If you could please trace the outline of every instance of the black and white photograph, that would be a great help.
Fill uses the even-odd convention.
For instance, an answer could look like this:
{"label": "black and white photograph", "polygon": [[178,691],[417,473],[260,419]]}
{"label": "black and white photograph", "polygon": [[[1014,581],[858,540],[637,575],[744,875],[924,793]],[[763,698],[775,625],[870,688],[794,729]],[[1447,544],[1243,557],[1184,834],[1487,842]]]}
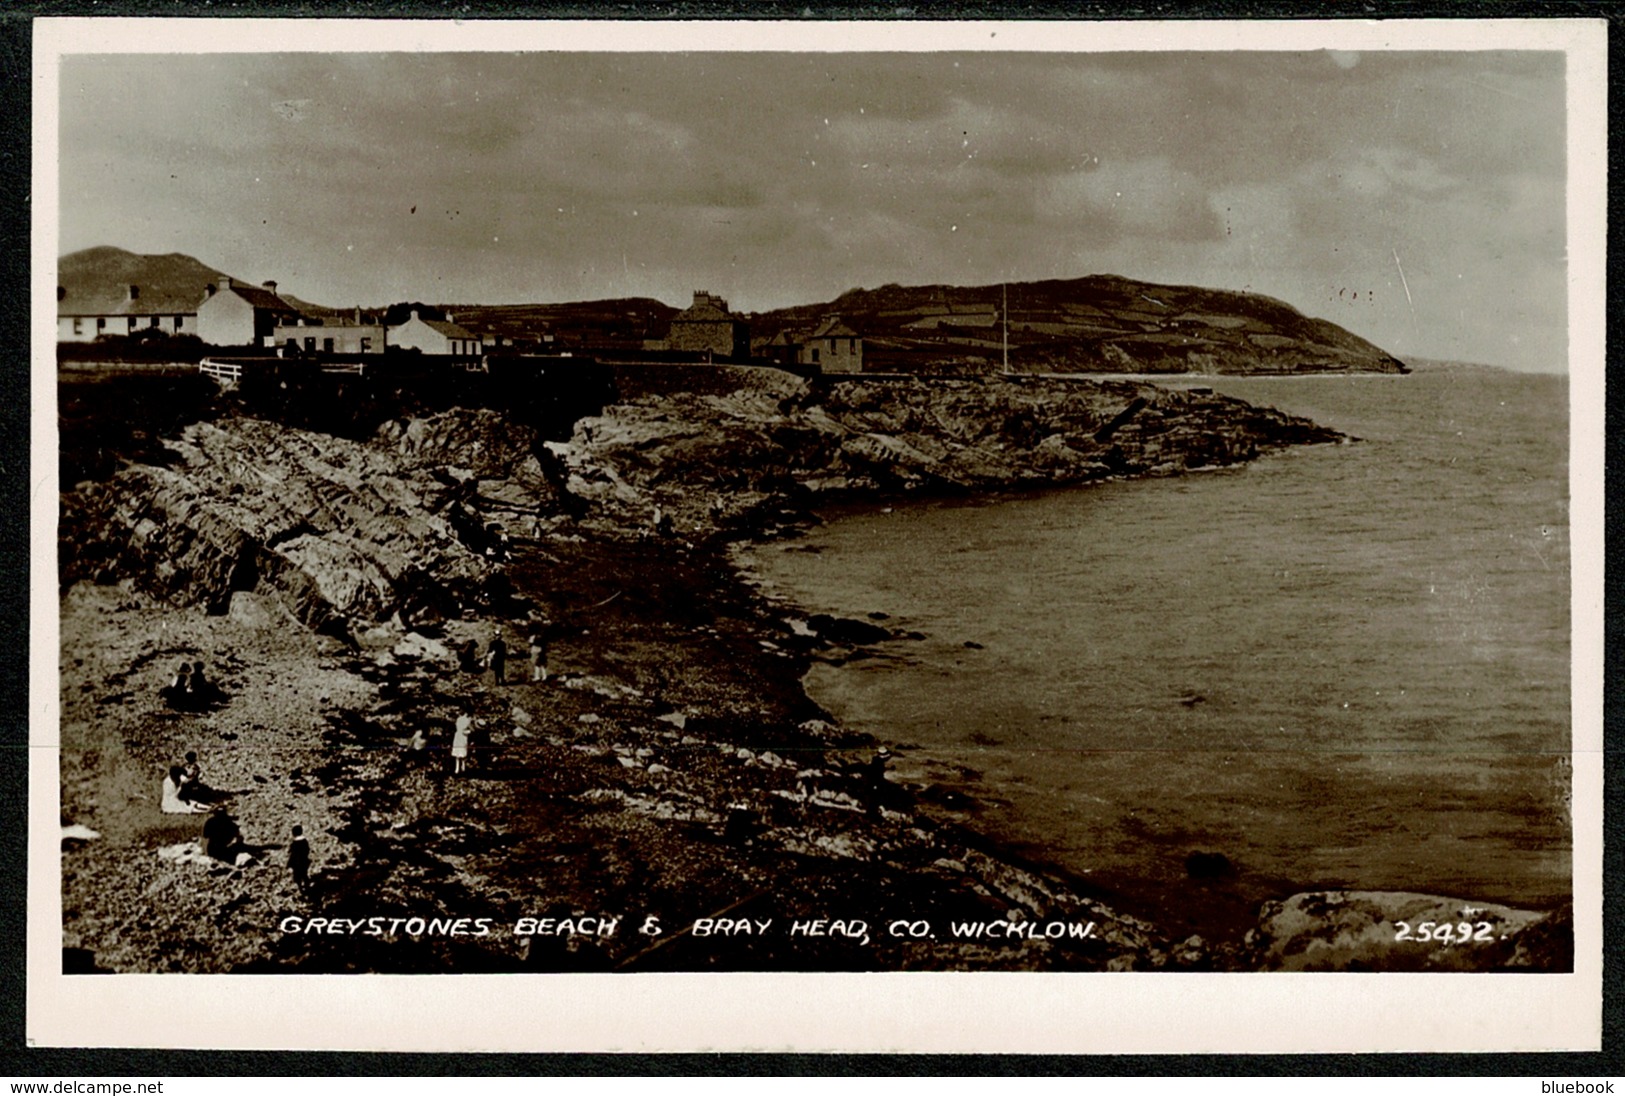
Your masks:
{"label": "black and white photograph", "polygon": [[55,535],[36,547],[36,598],[60,626],[35,652],[34,742],[57,747],[34,770],[33,908],[61,938],[31,942],[31,964],[65,995],[198,985],[247,1014],[303,985],[379,985],[354,975],[416,975],[413,992],[537,994],[582,983],[633,996],[673,975],[940,975],[973,999],[982,975],[1084,975],[1095,1004],[1247,972],[1258,987],[1435,985],[1460,998],[1596,992],[1600,913],[1600,486],[1601,340],[1580,329],[1602,264],[1573,253],[1585,125],[1601,132],[1601,27],[1546,21],[1364,36],[1336,24],[1125,33],[999,24],[848,37],[786,25],[711,47],[698,24],[560,36],[562,28],[300,22],[187,21],[172,52],[152,26],[83,19],[46,34],[50,129],[35,134],[49,185],[35,236],[36,283],[55,286],[54,340],[34,314]]}

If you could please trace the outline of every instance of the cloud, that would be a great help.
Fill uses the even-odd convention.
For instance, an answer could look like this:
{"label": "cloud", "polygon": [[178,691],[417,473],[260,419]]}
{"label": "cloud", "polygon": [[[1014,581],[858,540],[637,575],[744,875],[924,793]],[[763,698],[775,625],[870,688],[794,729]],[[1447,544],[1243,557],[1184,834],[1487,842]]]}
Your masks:
{"label": "cloud", "polygon": [[1075,225],[1097,235],[1170,238],[1190,241],[1218,239],[1222,230],[1202,183],[1192,173],[1176,169],[1168,158],[1158,157],[1144,160],[1092,162],[1085,168],[1054,177],[1045,187],[1039,207],[1044,216],[1056,222]]}
{"label": "cloud", "polygon": [[[1261,290],[1311,308],[1333,308],[1374,339],[1413,335],[1410,314],[1389,311],[1393,248],[1401,250],[1421,313],[1452,329],[1490,331],[1505,320],[1490,296],[1524,284],[1525,326],[1544,330],[1561,320],[1566,124],[1561,54],[1298,53],[952,54],[296,54],[67,57],[62,65],[61,236],[65,250],[107,242],[145,252],[185,251],[239,276],[277,279],[299,296],[318,301],[579,299],[640,292],[679,303],[697,283],[753,309],[826,298],[850,287],[887,281],[994,281],[1100,272]],[[1486,295],[1475,302],[1462,287],[1477,278]]]}

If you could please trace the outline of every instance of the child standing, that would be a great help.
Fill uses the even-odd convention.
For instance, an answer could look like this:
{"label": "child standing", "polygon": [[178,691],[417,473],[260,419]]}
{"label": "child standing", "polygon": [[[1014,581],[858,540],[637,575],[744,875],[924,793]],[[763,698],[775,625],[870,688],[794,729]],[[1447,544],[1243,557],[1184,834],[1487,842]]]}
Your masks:
{"label": "child standing", "polygon": [[308,876],[310,864],[310,851],[308,843],[303,835],[302,825],[294,824],[292,828],[292,837],[288,851],[288,865],[293,879],[301,894],[308,893],[309,883]]}

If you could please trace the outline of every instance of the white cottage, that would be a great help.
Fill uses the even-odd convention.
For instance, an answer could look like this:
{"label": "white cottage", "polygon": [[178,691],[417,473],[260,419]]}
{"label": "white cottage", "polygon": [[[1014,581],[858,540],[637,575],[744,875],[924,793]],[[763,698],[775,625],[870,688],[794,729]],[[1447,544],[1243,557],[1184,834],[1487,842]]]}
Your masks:
{"label": "white cottage", "polygon": [[405,349],[417,349],[426,354],[449,355],[467,357],[479,356],[483,350],[480,338],[454,322],[450,316],[444,321],[422,319],[414,308],[407,323],[388,328],[389,346]]}

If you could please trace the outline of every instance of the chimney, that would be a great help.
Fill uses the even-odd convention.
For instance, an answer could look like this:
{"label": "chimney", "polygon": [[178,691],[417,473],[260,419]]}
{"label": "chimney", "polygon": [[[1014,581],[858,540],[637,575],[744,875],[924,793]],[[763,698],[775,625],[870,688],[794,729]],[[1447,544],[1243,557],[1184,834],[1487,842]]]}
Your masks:
{"label": "chimney", "polygon": [[217,288],[214,283],[207,283],[205,286],[205,300],[215,295]]}
{"label": "chimney", "polygon": [[274,295],[277,291],[277,282],[273,280],[267,280],[262,283],[262,287]]}
{"label": "chimney", "polygon": [[445,313],[445,322],[450,323],[454,323],[454,315],[449,311]]}
{"label": "chimney", "polygon": [[223,291],[232,289],[233,284],[232,279],[228,276],[223,276],[220,281],[219,289]]}
{"label": "chimney", "polygon": [[359,326],[362,324],[362,311],[360,306],[356,306],[354,312],[356,325]]}
{"label": "chimney", "polygon": [[57,288],[57,301],[60,302],[65,299],[67,292],[66,287],[59,285]]}
{"label": "chimney", "polygon": [[419,316],[419,311],[415,308],[410,310],[410,321],[414,321],[418,320]]}
{"label": "chimney", "polygon": [[128,286],[128,300],[133,301],[137,300],[139,297],[139,286],[133,284]]}

